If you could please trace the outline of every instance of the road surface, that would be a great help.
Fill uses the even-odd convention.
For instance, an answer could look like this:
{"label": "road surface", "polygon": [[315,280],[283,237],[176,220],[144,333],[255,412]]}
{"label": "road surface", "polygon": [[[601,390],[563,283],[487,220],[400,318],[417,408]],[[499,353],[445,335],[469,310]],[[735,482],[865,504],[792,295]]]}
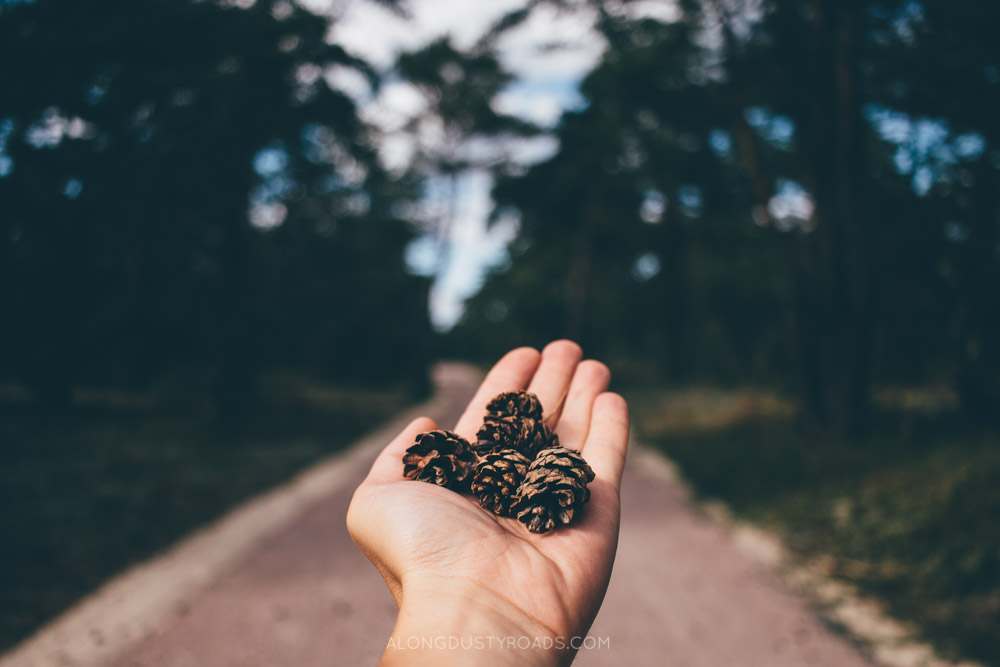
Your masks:
{"label": "road surface", "polygon": [[[0,660],[0,667],[96,666],[109,667],[319,667],[375,665],[393,626],[396,606],[378,574],[359,552],[346,532],[344,517],[352,494],[380,447],[415,415],[410,412],[343,454],[239,509],[151,562],[121,575]],[[622,529],[616,564],[605,602],[590,633],[590,646],[579,652],[576,665],[768,666],[824,665],[850,667],[871,664],[847,640],[830,632],[805,601],[785,589],[766,563],[739,547],[730,529],[700,513],[661,456],[633,445],[623,478]],[[437,369],[438,393],[419,411],[451,427],[481,379],[473,369],[456,364],[443,364]]]}

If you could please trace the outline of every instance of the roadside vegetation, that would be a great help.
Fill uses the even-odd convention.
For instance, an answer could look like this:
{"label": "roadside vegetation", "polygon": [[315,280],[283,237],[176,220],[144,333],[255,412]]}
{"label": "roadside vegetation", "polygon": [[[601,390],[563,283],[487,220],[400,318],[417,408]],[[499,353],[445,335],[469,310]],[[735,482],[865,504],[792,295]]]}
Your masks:
{"label": "roadside vegetation", "polygon": [[777,532],[796,558],[823,562],[829,575],[855,584],[864,593],[884,602],[892,616],[915,625],[943,656],[994,663],[1000,654],[1000,461],[1000,434],[966,427],[954,414],[954,399],[942,391],[881,392],[876,401],[879,422],[867,438],[855,443],[830,437],[806,438],[796,429],[791,403],[767,391],[702,389],[670,391],[645,390],[629,392],[639,438],[654,444],[677,463],[701,500],[722,500],[739,516]]}
{"label": "roadside vegetation", "polygon": [[238,424],[224,427],[196,401],[167,403],[155,397],[79,390],[73,410],[56,414],[36,407],[11,386],[0,392],[0,449],[4,462],[0,467],[0,534],[4,535],[0,556],[0,651],[10,647],[120,571],[162,551],[195,529],[215,520],[238,503],[286,480],[301,470],[348,445],[414,400],[413,391],[312,383],[293,376],[267,378],[260,407]]}

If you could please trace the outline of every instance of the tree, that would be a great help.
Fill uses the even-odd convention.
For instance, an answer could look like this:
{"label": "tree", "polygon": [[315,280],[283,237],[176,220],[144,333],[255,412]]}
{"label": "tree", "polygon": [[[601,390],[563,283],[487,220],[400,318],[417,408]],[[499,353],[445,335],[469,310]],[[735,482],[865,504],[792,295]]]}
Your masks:
{"label": "tree", "polygon": [[[567,334],[598,345],[597,353],[664,359],[671,377],[709,374],[720,379],[755,377],[780,382],[797,391],[804,427],[856,437],[868,427],[871,383],[936,379],[949,367],[949,349],[961,350],[956,377],[967,406],[982,414],[995,404],[995,281],[997,266],[993,167],[987,165],[997,115],[990,110],[996,91],[988,73],[998,71],[989,32],[969,25],[990,25],[972,6],[871,0],[745,3],[722,0],[687,0],[676,22],[637,18],[627,4],[595,2],[609,50],[581,87],[590,104],[583,112],[567,114],[557,131],[561,151],[548,162],[497,187],[498,199],[521,214],[523,232],[510,269],[493,277],[469,308],[467,331]],[[915,127],[935,113],[939,119],[921,126],[946,130],[923,151],[938,155],[922,167],[939,186],[921,187],[901,165],[894,127]],[[985,75],[954,77],[959,62]],[[946,80],[959,88],[955,95],[941,96]],[[959,147],[980,141],[986,146],[973,151]]]}
{"label": "tree", "polygon": [[[411,367],[426,348],[427,324],[419,312],[427,284],[403,271],[402,249],[411,235],[391,205],[416,193],[385,175],[375,156],[372,131],[359,120],[354,100],[326,80],[333,72],[347,70],[377,86],[372,68],[325,41],[328,22],[285,0],[261,0],[248,9],[209,2],[99,0],[85,5],[65,0],[41,0],[5,7],[0,15],[0,59],[20,66],[0,69],[0,100],[2,235],[4,298],[3,364],[52,402],[65,402],[79,380],[144,382],[179,364],[198,365],[212,377],[220,407],[231,413],[248,400],[257,371],[279,362],[365,377],[392,375],[397,364]],[[396,347],[400,358],[382,359],[370,354],[365,329],[403,336],[417,344]],[[410,319],[406,334],[390,325],[400,312]],[[358,282],[360,275],[372,286],[370,295]]]}
{"label": "tree", "polygon": [[[499,203],[520,213],[522,232],[510,270],[493,278],[470,304],[465,326],[480,336],[536,340],[563,335],[581,340],[592,353],[612,358],[619,366],[652,371],[651,358],[675,380],[713,373],[732,377],[758,374],[787,349],[784,334],[761,324],[781,319],[781,285],[772,268],[781,257],[766,231],[748,222],[753,196],[739,172],[724,98],[693,35],[699,27],[692,21],[666,23],[649,19],[626,25],[612,19],[602,23],[612,46],[600,66],[583,81],[582,92],[591,103],[582,111],[565,115],[556,133],[562,149],[555,157],[524,174],[501,182],[495,193]],[[771,349],[772,357],[759,354],[761,347]]]}
{"label": "tree", "polygon": [[[996,198],[1000,172],[1000,53],[992,28],[1000,14],[996,5],[966,1],[952,2],[928,0],[904,5],[902,15],[884,17],[889,29],[904,30],[905,39],[896,53],[892,72],[883,72],[880,104],[912,119],[910,137],[897,151],[915,180],[924,176],[922,203],[936,220],[936,252],[933,261],[948,308],[941,319],[947,327],[947,361],[963,404],[970,416],[982,421],[996,421],[1000,404],[1000,293],[996,288],[1000,281],[1000,199]],[[936,133],[938,140],[929,144],[918,136],[920,131]]]}

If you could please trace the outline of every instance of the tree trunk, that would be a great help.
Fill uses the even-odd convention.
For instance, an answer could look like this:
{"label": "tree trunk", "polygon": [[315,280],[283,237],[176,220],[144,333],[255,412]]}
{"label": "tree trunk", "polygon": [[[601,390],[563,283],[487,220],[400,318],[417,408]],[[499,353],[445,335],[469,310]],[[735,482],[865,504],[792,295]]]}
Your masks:
{"label": "tree trunk", "polygon": [[692,358],[687,343],[689,286],[687,285],[684,261],[689,249],[682,221],[678,217],[676,204],[667,207],[662,221],[664,237],[661,246],[661,281],[663,292],[661,310],[661,317],[665,338],[665,359],[668,376],[674,380],[689,377],[691,370]]}
{"label": "tree trunk", "polygon": [[803,327],[799,350],[803,373],[803,409],[805,421],[845,437],[859,436],[867,426],[870,391],[873,293],[869,231],[863,219],[860,201],[865,168],[860,100],[858,96],[856,68],[861,11],[857,2],[822,1],[817,14],[816,83],[803,88],[814,92],[804,133],[815,202],[816,231],[812,236],[810,258],[815,264],[815,286],[800,298],[798,318]]}
{"label": "tree trunk", "polygon": [[242,212],[234,209],[221,216],[223,239],[219,256],[221,269],[217,295],[217,314],[219,326],[216,340],[218,367],[215,389],[217,416],[224,426],[238,425],[248,414],[256,398],[257,360],[255,345],[258,333],[252,320],[250,302],[252,294],[248,271],[251,231]]}
{"label": "tree trunk", "polygon": [[995,251],[998,244],[997,221],[1000,217],[1000,199],[997,195],[997,181],[994,168],[983,160],[972,173],[976,185],[971,191],[969,205],[970,237],[963,242],[956,262],[960,281],[959,306],[959,343],[956,384],[959,399],[966,416],[979,423],[994,424],[1000,422],[1000,313],[1000,302],[995,291],[1000,276]]}

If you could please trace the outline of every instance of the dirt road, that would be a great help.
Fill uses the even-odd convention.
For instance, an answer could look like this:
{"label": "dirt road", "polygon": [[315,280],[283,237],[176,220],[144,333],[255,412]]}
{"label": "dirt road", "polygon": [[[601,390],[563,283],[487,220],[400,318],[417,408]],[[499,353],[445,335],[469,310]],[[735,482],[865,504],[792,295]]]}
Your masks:
{"label": "dirt road", "polygon": [[[346,453],[226,517],[153,562],[125,573],[0,660],[0,666],[228,667],[374,665],[393,627],[396,606],[379,576],[358,551],[345,530],[344,518],[351,495],[381,444],[414,415],[409,413]],[[729,529],[706,518],[694,507],[662,458],[636,446],[630,454],[623,483],[623,524],[616,565],[606,600],[590,634],[592,648],[580,650],[577,665],[779,666],[830,665],[845,667],[869,664],[848,642],[828,631],[803,600],[786,591],[768,567],[737,546]],[[437,372],[440,390],[436,398],[421,409],[443,424],[452,425],[480,379],[473,371],[460,365],[443,365]]]}

